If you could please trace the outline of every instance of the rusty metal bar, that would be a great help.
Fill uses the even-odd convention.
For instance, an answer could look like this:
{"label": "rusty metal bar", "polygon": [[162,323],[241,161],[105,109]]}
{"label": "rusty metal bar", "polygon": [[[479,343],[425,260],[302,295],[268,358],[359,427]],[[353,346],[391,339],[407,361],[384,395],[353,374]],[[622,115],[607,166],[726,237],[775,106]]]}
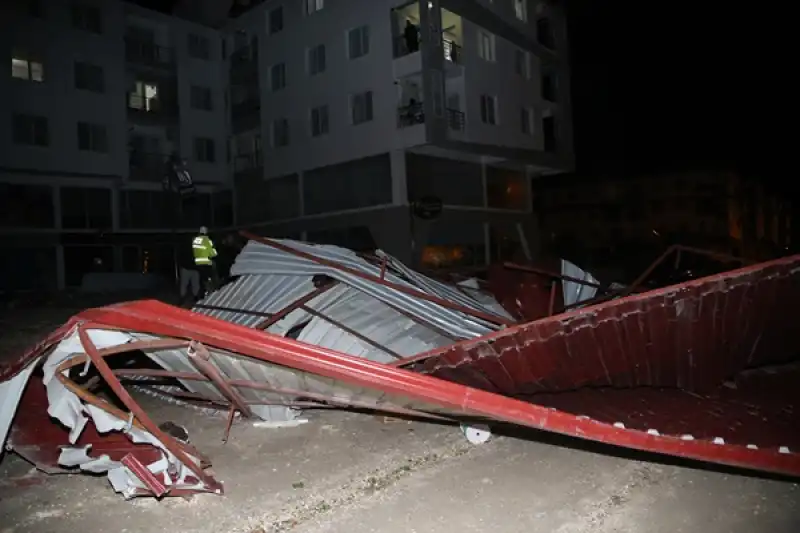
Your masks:
{"label": "rusty metal bar", "polygon": [[386,256],[381,257],[381,263],[380,278],[381,280],[385,280],[386,269],[388,260]]}
{"label": "rusty metal bar", "polygon": [[187,354],[192,364],[202,373],[207,376],[210,380],[231,403],[237,409],[245,416],[249,418],[253,418],[253,413],[239,393],[230,386],[228,381],[221,375],[211,361],[211,356],[207,349],[201,343],[193,342],[189,347]]}
{"label": "rusty metal bar", "polygon": [[[145,412],[120,383],[92,341],[87,332],[91,327],[91,323],[86,323],[78,327],[79,338],[86,354],[91,360],[95,367],[120,400],[147,431],[157,439],[187,468],[193,473],[208,487],[221,494],[223,490],[222,485],[212,477],[206,474],[184,450],[175,439],[164,432],[153,422]],[[97,327],[101,329],[107,329],[98,324]]]}
{"label": "rusty metal bar", "polygon": [[347,333],[363,341],[397,359],[401,359],[404,357],[385,346],[384,346],[336,320],[319,311],[302,304],[299,308],[310,314],[330,323],[346,332]]}
{"label": "rusty metal bar", "polygon": [[554,282],[552,282],[551,285],[549,297],[548,316],[553,316],[555,309],[555,302],[557,291],[557,284]]}
{"label": "rusty metal bar", "polygon": [[287,316],[293,311],[298,309],[318,296],[326,292],[335,286],[336,282],[335,282],[320,286],[311,292],[300,298],[299,298],[270,317],[254,326],[254,329],[265,330]]}
{"label": "rusty metal bar", "polygon": [[513,326],[514,322],[501,317],[473,309],[412,288],[389,281],[380,279],[380,277],[360,271],[339,263],[315,256],[279,243],[267,238],[261,237],[243,230],[241,236],[308,260],[317,264],[330,267],[371,282],[385,286],[413,297],[435,303],[443,307],[485,320],[494,324]]}
{"label": "rusty metal bar", "polygon": [[502,265],[506,268],[527,272],[534,273],[553,278],[571,282],[599,289],[602,288],[600,284],[584,280],[567,275],[559,274],[535,267],[506,262]]}

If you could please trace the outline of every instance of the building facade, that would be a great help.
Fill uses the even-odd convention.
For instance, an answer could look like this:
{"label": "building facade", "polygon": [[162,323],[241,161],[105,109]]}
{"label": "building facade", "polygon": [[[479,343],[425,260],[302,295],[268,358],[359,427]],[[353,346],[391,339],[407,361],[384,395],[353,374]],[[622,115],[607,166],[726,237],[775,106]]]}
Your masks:
{"label": "building facade", "polygon": [[[195,231],[200,224],[230,227],[232,223],[232,198],[227,148],[228,113],[225,108],[225,70],[219,31],[115,0],[92,1],[42,0],[4,3],[0,10],[0,43],[12,66],[0,80],[0,94],[7,105],[0,110],[0,235],[6,255],[0,274],[0,289],[60,288],[80,285],[83,274],[94,267],[121,272],[159,272],[169,275],[173,268],[175,231]],[[177,203],[168,199],[162,188],[166,157],[174,151],[186,158],[199,191],[193,202]]]}
{"label": "building facade", "polygon": [[[520,246],[520,226],[533,247],[538,232],[531,224],[530,181],[536,177],[571,169],[573,160],[566,39],[563,13],[554,2],[506,0],[444,0],[407,2],[390,0],[268,0],[253,3],[225,27],[231,106],[230,116],[237,224],[272,236],[286,236],[359,248],[380,247],[407,261],[428,265],[473,266],[510,253]],[[422,201],[443,204],[441,215],[433,221],[412,216],[412,209]]]}

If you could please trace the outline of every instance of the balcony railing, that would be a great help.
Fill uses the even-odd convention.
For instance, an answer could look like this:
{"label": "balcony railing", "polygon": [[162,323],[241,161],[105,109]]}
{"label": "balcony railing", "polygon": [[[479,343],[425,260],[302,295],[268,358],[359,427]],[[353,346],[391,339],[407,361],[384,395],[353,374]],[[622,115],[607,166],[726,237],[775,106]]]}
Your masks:
{"label": "balcony railing", "polygon": [[[424,124],[425,120],[423,105],[420,101],[413,104],[398,107],[398,128],[408,127],[419,124]],[[457,131],[464,131],[465,127],[465,117],[464,113],[458,110],[448,108],[445,110],[447,123],[449,129]]]}
{"label": "balcony railing", "polygon": [[125,39],[125,48],[126,60],[131,63],[154,67],[165,67],[172,68],[175,63],[174,49],[161,46],[154,43],[135,39],[129,37]]}
{"label": "balcony railing", "polygon": [[463,112],[458,110],[448,108],[446,111],[446,116],[449,129],[456,131],[464,131],[465,127],[465,116]]}
{"label": "balcony railing", "polygon": [[134,149],[129,152],[129,179],[135,181],[161,182],[164,177],[168,155],[161,153],[145,152]]}
{"label": "balcony railing", "polygon": [[[393,45],[394,58],[399,58],[417,52],[425,44],[418,40],[415,44],[406,40],[404,36],[394,38]],[[460,64],[462,56],[462,47],[453,41],[445,39],[442,39],[443,52],[445,60],[453,63]]]}
{"label": "balcony railing", "polygon": [[140,94],[127,94],[126,101],[128,111],[131,115],[159,119],[174,119],[179,115],[177,101],[172,99],[151,98],[149,99]]}
{"label": "balcony railing", "polygon": [[260,151],[247,154],[240,154],[235,157],[234,162],[234,173],[239,174],[262,168],[263,166],[263,158],[262,153]]}
{"label": "balcony railing", "polygon": [[236,103],[231,106],[231,117],[234,121],[254,115],[260,116],[260,112],[261,104],[259,96],[253,96],[239,103]]}

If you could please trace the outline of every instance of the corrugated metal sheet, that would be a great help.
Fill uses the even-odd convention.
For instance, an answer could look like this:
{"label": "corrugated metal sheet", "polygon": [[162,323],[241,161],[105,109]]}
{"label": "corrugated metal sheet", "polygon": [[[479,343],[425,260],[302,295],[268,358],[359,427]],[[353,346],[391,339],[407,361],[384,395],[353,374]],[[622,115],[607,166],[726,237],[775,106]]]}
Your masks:
{"label": "corrugated metal sheet", "polygon": [[[562,280],[564,303],[565,306],[571,306],[576,303],[588,300],[594,297],[597,293],[597,288],[566,280]],[[592,274],[585,271],[576,265],[567,260],[561,260],[561,271],[562,275],[582,280],[594,284],[599,284]]]}
{"label": "corrugated metal sheet", "polygon": [[[433,323],[436,327],[454,337],[462,339],[475,337],[497,330],[498,326],[419,298],[405,294],[387,286],[372,282],[334,268],[322,265],[269,246],[251,241],[239,255],[232,269],[232,274],[238,276],[292,276],[306,279],[310,285],[311,276],[323,274],[338,280],[362,293],[403,311],[424,321]],[[380,276],[380,268],[367,262],[352,251],[333,246],[320,246],[281,239],[281,244],[346,266],[374,276]],[[242,308],[242,303],[234,303],[237,295],[243,300],[242,292],[246,290],[256,292],[247,297],[248,303],[276,301],[275,291],[266,287],[258,288],[259,281],[253,280],[230,290],[230,298],[212,296],[206,303],[222,302],[233,307]],[[426,289],[402,279],[392,272],[387,272],[384,277],[393,283],[437,295],[433,290],[444,290],[433,280],[424,277],[425,284],[433,289]],[[487,311],[497,316],[497,309],[493,311],[455,289],[451,289],[459,299],[447,298],[472,308]],[[417,274],[414,279],[419,283],[424,278]],[[272,296],[260,294],[261,290],[270,292]],[[285,298],[280,302],[288,302],[297,298]],[[261,278],[260,282],[266,282],[267,278]],[[511,318],[506,315],[498,315],[503,318]],[[271,313],[277,310],[275,304]],[[298,283],[290,285],[296,288]]]}

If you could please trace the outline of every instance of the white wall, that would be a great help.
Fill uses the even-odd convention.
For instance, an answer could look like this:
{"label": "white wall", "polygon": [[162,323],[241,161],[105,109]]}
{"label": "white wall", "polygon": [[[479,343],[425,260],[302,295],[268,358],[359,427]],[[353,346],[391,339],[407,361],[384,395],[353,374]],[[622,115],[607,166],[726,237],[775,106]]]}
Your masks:
{"label": "white wall", "polygon": [[[303,11],[303,1],[284,1],[284,31],[270,36],[263,36],[268,10],[282,2],[275,0],[253,9],[260,15],[246,14],[246,19],[238,20],[230,29],[246,28],[250,32],[260,31],[260,83],[263,96],[261,116],[265,149],[265,170],[267,178],[387,152],[400,141],[395,139],[396,123],[396,92],[392,71],[391,2],[372,0],[328,0],[323,10],[306,17]],[[373,91],[373,121],[355,126],[351,124],[350,95],[367,90]],[[348,58],[347,29],[367,24],[370,28],[370,50],[368,55],[354,60]],[[310,136],[310,108],[324,104],[329,106],[329,134],[315,139]],[[326,72],[310,77],[306,70],[306,48],[323,43],[326,47]],[[290,122],[290,143],[288,147],[271,148],[271,122],[285,116]],[[286,62],[287,87],[276,93],[270,93],[269,66],[280,62]]]}
{"label": "white wall", "polygon": [[[10,58],[14,47],[27,48],[43,56],[45,82],[41,83],[12,79],[7,69],[0,78],[0,98],[5,103],[0,109],[0,166],[48,171],[124,176],[127,172],[127,140],[123,41],[120,29],[124,26],[121,2],[103,2],[103,35],[98,35],[73,28],[68,2],[45,2],[45,19],[22,18],[7,4],[0,15],[0,47],[3,57]],[[12,143],[11,117],[14,112],[46,116],[49,120],[50,145],[46,147],[28,147]],[[109,138],[109,154],[79,151],[77,144],[77,121],[83,121],[107,125]],[[102,94],[78,90],[74,85],[74,63],[78,59],[102,66],[105,73],[106,92]]]}
{"label": "white wall", "polygon": [[[62,174],[111,175],[125,179],[128,174],[128,128],[126,95],[133,77],[125,60],[124,36],[127,23],[154,29],[158,45],[171,47],[177,53],[181,151],[189,161],[191,171],[199,182],[223,182],[228,179],[226,156],[227,125],[224,93],[227,82],[221,56],[219,33],[212,29],[113,0],[98,2],[103,14],[103,34],[99,35],[73,28],[69,2],[43,1],[45,17],[41,19],[31,18],[17,8],[6,5],[0,8],[0,48],[7,59],[17,47],[42,55],[45,81],[41,83],[12,79],[7,71],[0,78],[0,98],[9,105],[0,107],[0,167],[51,172],[56,177]],[[50,145],[46,147],[20,146],[12,142],[11,116],[14,112],[40,115],[48,118]],[[77,150],[77,125],[78,121],[107,125],[109,150],[106,154]],[[83,61],[104,67],[105,92],[101,94],[76,89],[74,81],[74,61]],[[193,136],[213,137],[216,147],[216,162],[212,164],[193,162]],[[212,112],[193,110],[190,105],[190,88],[193,83],[212,88],[214,108]],[[188,35],[191,31],[208,37],[211,45],[211,61],[188,58]],[[166,127],[158,125],[144,128],[164,139],[166,135]]]}

